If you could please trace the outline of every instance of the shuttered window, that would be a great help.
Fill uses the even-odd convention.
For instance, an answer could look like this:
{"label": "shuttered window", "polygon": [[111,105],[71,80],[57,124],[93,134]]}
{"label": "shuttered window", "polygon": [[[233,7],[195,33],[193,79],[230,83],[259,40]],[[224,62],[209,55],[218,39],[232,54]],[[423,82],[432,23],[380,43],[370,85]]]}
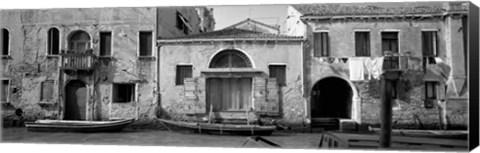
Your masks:
{"label": "shuttered window", "polygon": [[429,82],[425,82],[425,98],[428,99],[437,99],[437,82],[427,81]]}
{"label": "shuttered window", "polygon": [[330,49],[328,32],[317,32],[319,33],[314,33],[314,57],[322,57],[329,56],[329,49]]}
{"label": "shuttered window", "polygon": [[139,45],[140,53],[139,53],[141,57],[144,56],[142,57],[148,56],[152,56],[152,32],[140,32],[139,35]]}
{"label": "shuttered window", "polygon": [[9,92],[10,80],[1,80],[1,95],[0,94],[1,98],[1,102],[8,102]]}
{"label": "shuttered window", "polygon": [[49,80],[42,82],[41,87],[41,101],[50,101],[54,98],[53,97],[54,81],[52,80]]}
{"label": "shuttered window", "polygon": [[422,50],[423,56],[427,56],[431,57],[433,56],[437,56],[437,32],[435,31],[423,31],[422,34]]}
{"label": "shuttered window", "polygon": [[177,65],[176,70],[176,85],[183,85],[184,83],[184,79],[187,78],[192,78],[192,71],[193,67],[190,65]]}
{"label": "shuttered window", "polygon": [[111,32],[100,32],[100,56],[105,56],[103,57],[110,56],[111,56],[111,50],[112,46],[111,39],[112,35]]}
{"label": "shuttered window", "polygon": [[398,32],[383,32],[381,33],[382,37],[382,54],[385,51],[391,51],[393,53],[398,53]]}
{"label": "shuttered window", "polygon": [[9,55],[9,44],[10,46],[9,41],[9,31],[7,29],[3,28],[0,31],[0,40],[1,38],[0,43],[2,44],[0,44],[2,52],[2,55]]}
{"label": "shuttered window", "polygon": [[135,100],[135,84],[127,83],[115,83],[117,84],[113,84],[113,102],[120,103],[134,102]]}
{"label": "shuttered window", "polygon": [[286,65],[269,65],[269,77],[272,78],[276,78],[279,86],[285,86],[286,84]]}
{"label": "shuttered window", "polygon": [[48,32],[48,42],[47,47],[48,45],[48,54],[51,55],[58,55],[59,53],[60,44],[59,41],[60,41],[59,36],[59,30],[56,28],[51,28]]}
{"label": "shuttered window", "polygon": [[355,32],[355,50],[356,56],[370,56],[370,33],[368,32]]}

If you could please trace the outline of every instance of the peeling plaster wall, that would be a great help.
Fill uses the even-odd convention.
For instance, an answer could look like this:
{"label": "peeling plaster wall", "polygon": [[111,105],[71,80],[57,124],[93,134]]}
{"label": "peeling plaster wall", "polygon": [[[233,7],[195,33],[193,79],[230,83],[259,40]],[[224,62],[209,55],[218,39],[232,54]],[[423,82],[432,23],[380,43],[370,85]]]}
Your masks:
{"label": "peeling plaster wall", "polygon": [[[457,18],[448,17],[444,19],[438,18],[413,20],[411,19],[379,19],[357,20],[348,19],[346,20],[333,20],[307,21],[307,41],[305,45],[306,85],[307,100],[310,105],[310,95],[311,89],[317,81],[325,77],[332,76],[343,78],[349,81],[349,63],[330,63],[324,62],[326,58],[313,57],[313,32],[321,30],[325,30],[329,31],[330,41],[330,57],[337,58],[346,58],[355,57],[355,30],[370,30],[370,45],[371,57],[378,57],[382,56],[381,49],[381,31],[392,30],[399,32],[399,53],[409,52],[412,57],[409,61],[409,71],[402,76],[402,80],[408,82],[408,86],[401,87],[407,94],[400,98],[394,105],[393,119],[394,127],[399,128],[423,128],[436,129],[440,128],[441,108],[446,107],[438,104],[432,109],[425,109],[421,93],[424,89],[423,78],[421,35],[421,30],[437,30],[438,47],[437,52],[439,57],[452,69],[450,78],[456,75],[465,76],[464,57],[462,32],[458,30],[461,25],[461,20]],[[357,113],[361,116],[361,124],[375,125],[380,124],[380,98],[376,92],[377,86],[365,86],[366,82],[376,82],[377,80],[369,81],[351,81],[358,92],[361,99],[360,108]],[[463,108],[464,102],[469,100],[462,98],[460,103],[446,101],[447,116],[462,118],[462,123],[457,123],[457,127],[465,127],[467,123],[465,119],[467,114],[463,113],[450,114],[449,108],[464,112],[459,108]],[[447,91],[447,98],[456,100],[459,96]],[[447,89],[452,89],[453,84],[444,83],[448,85]]]}
{"label": "peeling plaster wall", "polygon": [[[9,10],[0,10],[0,28],[6,28],[10,31],[11,45],[11,58],[1,60],[1,77],[11,79],[11,86],[9,98],[9,104],[4,104],[2,108],[2,117],[12,115],[16,108],[22,108],[25,116],[30,119],[45,118],[63,119],[64,110],[64,92],[67,81],[77,79],[85,83],[87,88],[87,120],[105,120],[117,118],[135,118],[139,119],[155,117],[155,111],[157,104],[157,64],[155,59],[157,51],[155,44],[156,39],[152,39],[152,58],[140,59],[138,55],[138,31],[152,31],[154,36],[158,35],[156,30],[160,29],[158,36],[165,37],[182,36],[182,31],[175,27],[175,9],[169,8],[158,8],[161,13],[157,14],[157,8],[95,8],[61,9]],[[53,27],[58,28],[60,35],[60,49],[67,49],[69,35],[76,30],[82,30],[88,33],[91,38],[90,45],[95,55],[99,56],[99,31],[112,31],[112,58],[100,58],[93,73],[64,73],[59,70],[61,56],[47,56],[47,38],[48,30]],[[136,101],[131,103],[118,103],[112,102],[112,83],[136,83]],[[53,100],[47,104],[40,103],[40,95],[41,83],[45,80],[54,80]],[[185,7],[178,10],[188,18],[194,29],[198,29],[199,16],[193,7]],[[162,24],[157,25],[157,18]],[[171,33],[163,33],[167,30]]]}
{"label": "peeling plaster wall", "polygon": [[201,76],[201,71],[207,69],[209,62],[214,55],[219,51],[227,49],[236,49],[245,52],[250,57],[255,69],[262,70],[262,77],[268,77],[268,64],[273,63],[284,63],[287,65],[286,74],[286,81],[287,85],[281,89],[283,95],[281,104],[281,121],[290,124],[302,124],[304,119],[305,109],[305,105],[303,96],[303,88],[301,42],[267,42],[238,42],[234,43],[230,42],[211,42],[206,43],[190,43],[168,44],[162,44],[160,50],[160,83],[161,105],[164,110],[170,117],[177,118],[182,118],[185,111],[183,105],[184,85],[175,86],[176,64],[193,64],[193,77],[197,77]]}

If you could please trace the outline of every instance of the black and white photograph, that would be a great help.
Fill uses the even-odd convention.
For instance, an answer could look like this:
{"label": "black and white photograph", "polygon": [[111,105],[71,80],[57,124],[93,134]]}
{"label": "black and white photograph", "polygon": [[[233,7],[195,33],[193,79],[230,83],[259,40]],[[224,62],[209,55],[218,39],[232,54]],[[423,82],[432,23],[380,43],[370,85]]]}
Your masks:
{"label": "black and white photograph", "polygon": [[163,151],[155,147],[186,147],[185,152],[201,148],[201,152],[227,152],[218,149],[233,149],[237,151],[260,151],[268,147],[268,152],[287,151],[421,151],[466,152],[478,146],[478,24],[479,20],[478,3],[467,1],[346,1],[297,1],[271,1],[252,3],[208,3],[200,1],[193,3],[168,3],[144,5],[115,5],[115,1],[99,1],[102,5],[96,6],[94,1],[89,6],[77,5],[78,1],[54,7],[48,5],[11,8],[0,6],[1,92],[1,129],[0,144],[8,144],[12,150],[20,151],[36,144],[49,148],[58,145],[72,145],[86,148],[96,146],[123,147],[127,146],[150,147],[150,151]]}

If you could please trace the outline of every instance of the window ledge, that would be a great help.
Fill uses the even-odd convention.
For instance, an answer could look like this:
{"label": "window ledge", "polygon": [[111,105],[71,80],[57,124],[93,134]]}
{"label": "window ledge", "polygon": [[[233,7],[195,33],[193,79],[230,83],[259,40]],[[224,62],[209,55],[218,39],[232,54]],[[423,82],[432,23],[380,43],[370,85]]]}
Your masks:
{"label": "window ledge", "polygon": [[45,56],[48,58],[58,58],[62,56],[58,55],[52,55],[50,54]]}
{"label": "window ledge", "polygon": [[115,58],[112,56],[99,56],[98,58],[101,60],[112,60]]}
{"label": "window ledge", "polygon": [[154,61],[156,58],[153,56],[139,56],[138,59],[141,60],[150,61]]}
{"label": "window ledge", "polygon": [[1,58],[4,59],[12,59],[11,55],[2,55]]}

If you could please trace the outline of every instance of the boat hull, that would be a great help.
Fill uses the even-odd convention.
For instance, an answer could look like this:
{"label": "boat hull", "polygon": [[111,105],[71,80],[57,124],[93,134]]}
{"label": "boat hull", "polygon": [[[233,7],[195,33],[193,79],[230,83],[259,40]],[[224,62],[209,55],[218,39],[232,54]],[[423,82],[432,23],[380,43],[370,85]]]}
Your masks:
{"label": "boat hull", "polygon": [[127,126],[133,122],[133,118],[128,120],[110,121],[101,121],[97,122],[93,121],[69,121],[55,120],[51,121],[47,120],[41,120],[33,122],[29,122],[25,123],[28,131],[41,132],[118,132],[122,130]]}
{"label": "boat hull", "polygon": [[224,135],[222,134],[241,135],[271,135],[275,129],[277,127],[273,126],[269,126],[249,125],[244,125],[222,124],[213,124],[203,123],[181,122],[173,121],[169,120],[159,119],[160,121],[169,125],[171,125],[187,129],[196,132],[200,133],[217,134]]}

